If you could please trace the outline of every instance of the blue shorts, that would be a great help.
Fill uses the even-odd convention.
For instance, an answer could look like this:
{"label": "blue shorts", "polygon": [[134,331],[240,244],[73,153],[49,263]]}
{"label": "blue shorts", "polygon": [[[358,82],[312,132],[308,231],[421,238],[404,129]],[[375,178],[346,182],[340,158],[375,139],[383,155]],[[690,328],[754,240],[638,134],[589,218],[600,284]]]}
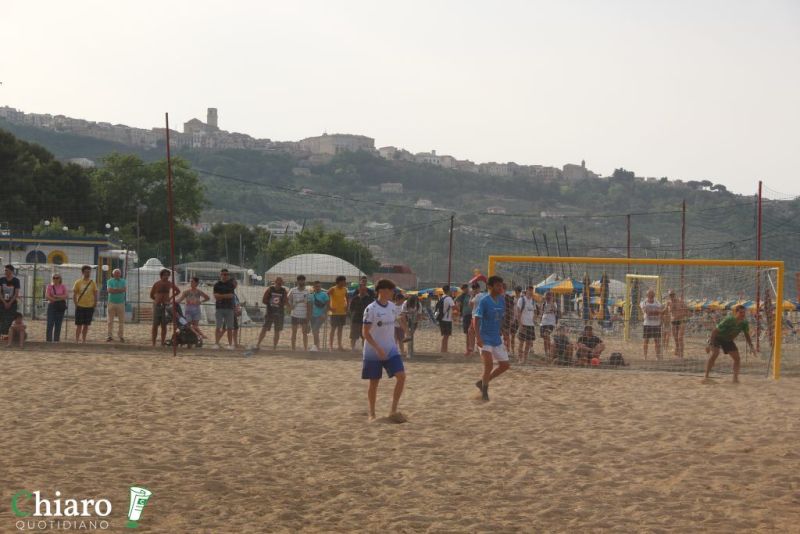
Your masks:
{"label": "blue shorts", "polygon": [[201,319],[201,311],[199,306],[194,306],[186,305],[184,315],[189,322],[195,321],[199,322]]}
{"label": "blue shorts", "polygon": [[394,355],[386,360],[363,360],[362,371],[362,379],[381,379],[383,369],[386,369],[389,378],[392,378],[397,372],[404,372],[404,365],[400,355]]}

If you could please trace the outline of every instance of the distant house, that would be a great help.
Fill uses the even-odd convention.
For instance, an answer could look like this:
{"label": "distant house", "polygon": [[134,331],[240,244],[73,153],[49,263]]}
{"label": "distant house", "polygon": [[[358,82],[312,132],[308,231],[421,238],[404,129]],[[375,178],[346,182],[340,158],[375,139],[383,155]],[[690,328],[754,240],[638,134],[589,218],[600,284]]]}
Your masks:
{"label": "distant house", "polygon": [[311,175],[311,171],[309,168],[305,167],[294,167],[292,170],[292,175],[297,176],[310,177]]}
{"label": "distant house", "polygon": [[303,228],[302,225],[293,220],[278,220],[274,221],[271,221],[265,224],[258,225],[259,228],[265,229],[275,236],[292,236],[301,232]]}
{"label": "distant house", "polygon": [[511,176],[512,174],[508,164],[497,163],[493,162],[483,163],[478,166],[480,173],[492,176],[503,177]]}
{"label": "distant house", "polygon": [[365,224],[365,227],[372,230],[390,230],[394,228],[392,224],[388,223],[384,223],[372,221]]}
{"label": "distant house", "polygon": [[403,193],[403,184],[395,182],[390,182],[388,183],[381,183],[380,188],[380,193]]}
{"label": "distant house", "polygon": [[431,200],[427,199],[422,199],[417,200],[415,204],[415,207],[422,208],[433,208],[433,204]]}
{"label": "distant house", "polygon": [[417,276],[408,265],[384,263],[379,268],[371,277],[372,281],[375,282],[382,278],[387,278],[391,280],[401,288],[406,290],[411,289],[416,289],[418,285],[418,280]]}
{"label": "distant house", "polygon": [[492,214],[505,214],[507,213],[505,207],[493,206],[488,208],[487,209],[487,213]]}
{"label": "distant house", "polygon": [[300,148],[314,154],[334,155],[347,152],[366,151],[375,152],[374,139],[362,135],[340,134],[323,134],[322,136],[310,137],[299,141]]}

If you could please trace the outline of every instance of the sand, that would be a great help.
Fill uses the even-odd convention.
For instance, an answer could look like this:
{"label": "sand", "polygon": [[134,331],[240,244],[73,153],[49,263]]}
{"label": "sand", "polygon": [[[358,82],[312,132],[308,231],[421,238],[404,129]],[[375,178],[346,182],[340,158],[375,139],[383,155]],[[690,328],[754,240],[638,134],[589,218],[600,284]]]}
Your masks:
{"label": "sand", "polygon": [[[800,383],[794,376],[777,382],[748,375],[737,388],[721,378],[714,386],[700,386],[699,377],[669,373],[543,368],[512,369],[491,386],[491,402],[477,401],[477,359],[422,357],[407,362],[408,385],[400,407],[408,423],[367,422],[366,387],[359,377],[359,357],[351,354],[317,355],[261,352],[247,359],[238,353],[200,351],[176,358],[163,352],[96,345],[33,346],[24,352],[2,349],[0,486],[4,495],[0,513],[0,532],[16,531],[7,500],[19,489],[112,500],[111,530],[124,531],[130,484],[144,485],[155,493],[143,512],[139,532],[199,532],[797,532],[800,515]],[[379,416],[386,416],[393,382],[386,380],[379,391]]]}

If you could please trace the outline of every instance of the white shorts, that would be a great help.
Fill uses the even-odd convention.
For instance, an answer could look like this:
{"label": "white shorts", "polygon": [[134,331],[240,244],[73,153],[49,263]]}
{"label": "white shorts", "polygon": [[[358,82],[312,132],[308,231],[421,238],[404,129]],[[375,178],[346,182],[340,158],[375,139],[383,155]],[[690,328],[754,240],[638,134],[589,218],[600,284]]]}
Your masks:
{"label": "white shorts", "polygon": [[482,347],[478,347],[480,353],[482,354],[486,352],[491,353],[494,361],[500,362],[505,361],[509,361],[508,353],[504,345],[502,344],[496,346],[485,345]]}

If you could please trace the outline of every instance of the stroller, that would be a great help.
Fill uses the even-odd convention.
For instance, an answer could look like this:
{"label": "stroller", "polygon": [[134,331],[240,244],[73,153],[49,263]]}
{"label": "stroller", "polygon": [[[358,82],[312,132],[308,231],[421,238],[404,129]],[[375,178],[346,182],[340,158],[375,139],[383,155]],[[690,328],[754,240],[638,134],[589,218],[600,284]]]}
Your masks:
{"label": "stroller", "polygon": [[[179,347],[184,345],[188,348],[198,347],[199,348],[203,346],[203,341],[192,329],[190,324],[183,315],[180,304],[176,304],[175,308],[177,315],[177,329],[174,333],[171,339],[165,343],[169,346],[175,344]],[[167,305],[166,314],[168,324],[172,324],[173,320],[172,315],[172,307]]]}

